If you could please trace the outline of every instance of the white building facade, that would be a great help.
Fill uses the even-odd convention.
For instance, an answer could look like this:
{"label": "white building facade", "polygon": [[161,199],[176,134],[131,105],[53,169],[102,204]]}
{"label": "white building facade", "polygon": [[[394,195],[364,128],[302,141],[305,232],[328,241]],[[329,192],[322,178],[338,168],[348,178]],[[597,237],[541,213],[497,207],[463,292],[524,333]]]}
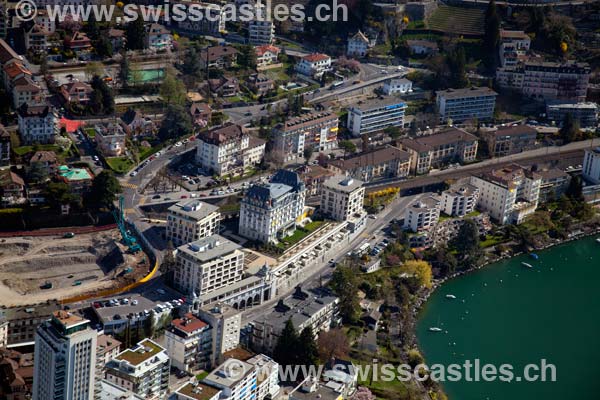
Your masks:
{"label": "white building facade", "polygon": [[479,88],[456,89],[450,89],[436,92],[436,100],[441,122],[445,123],[450,120],[454,122],[463,122],[469,120],[489,120],[493,118],[494,114],[497,93],[486,87],[477,87]]}
{"label": "white building facade", "polygon": [[321,195],[320,212],[324,215],[337,221],[347,221],[354,215],[362,215],[365,192],[362,181],[349,177],[339,175],[329,179],[323,183],[322,188]]}
{"label": "white building facade", "polygon": [[590,182],[594,184],[600,184],[600,147],[597,147],[593,149],[586,149],[585,152],[582,171],[583,178]]}
{"label": "white building facade", "polygon": [[404,124],[405,113],[408,105],[405,102],[392,99],[375,99],[363,102],[348,108],[348,114],[347,127],[352,132],[353,136],[357,137],[364,134],[383,130],[388,127],[392,126],[402,128]]}
{"label": "white building facade", "polygon": [[413,232],[427,231],[433,227],[438,223],[440,215],[440,202],[439,198],[432,196],[420,199],[413,203],[406,209],[404,219],[404,228]]}
{"label": "white building facade", "polygon": [[175,247],[184,245],[218,233],[221,217],[218,207],[195,199],[175,204],[168,209],[166,236],[168,241],[171,241]]}

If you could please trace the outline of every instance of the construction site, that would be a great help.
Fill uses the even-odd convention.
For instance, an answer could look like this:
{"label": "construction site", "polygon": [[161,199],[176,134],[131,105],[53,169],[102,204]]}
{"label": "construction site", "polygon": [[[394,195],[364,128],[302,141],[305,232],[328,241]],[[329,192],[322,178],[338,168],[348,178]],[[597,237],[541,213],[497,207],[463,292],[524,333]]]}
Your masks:
{"label": "construction site", "polygon": [[131,252],[129,246],[122,244],[122,236],[117,228],[103,231],[92,233],[36,237],[21,237],[0,239],[0,305],[10,306],[35,303],[53,299],[61,299],[99,290],[124,286],[134,282],[147,274],[149,267],[149,261],[143,251]]}

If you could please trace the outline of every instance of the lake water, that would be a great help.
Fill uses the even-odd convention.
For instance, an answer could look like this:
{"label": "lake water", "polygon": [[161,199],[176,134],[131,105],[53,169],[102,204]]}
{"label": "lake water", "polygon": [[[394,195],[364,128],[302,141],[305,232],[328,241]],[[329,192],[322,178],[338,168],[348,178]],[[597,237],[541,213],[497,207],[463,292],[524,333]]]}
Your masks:
{"label": "lake water", "polygon": [[[444,382],[443,387],[451,400],[501,399],[520,400],[530,399],[561,400],[567,399],[590,400],[600,398],[599,368],[596,362],[600,362],[600,246],[594,238],[587,238],[539,252],[539,261],[525,255],[493,264],[473,273],[450,281],[438,289],[423,308],[417,328],[417,335],[427,364],[440,363],[445,365],[478,359],[483,363],[499,365],[507,362],[514,366],[515,376],[523,376],[523,367],[531,363],[540,364],[541,358],[556,366],[557,378],[556,382],[479,382]],[[440,326],[445,332],[434,333],[427,330],[433,326]],[[521,262],[531,263],[533,269],[526,268]],[[455,295],[457,300],[446,299],[447,294]]]}

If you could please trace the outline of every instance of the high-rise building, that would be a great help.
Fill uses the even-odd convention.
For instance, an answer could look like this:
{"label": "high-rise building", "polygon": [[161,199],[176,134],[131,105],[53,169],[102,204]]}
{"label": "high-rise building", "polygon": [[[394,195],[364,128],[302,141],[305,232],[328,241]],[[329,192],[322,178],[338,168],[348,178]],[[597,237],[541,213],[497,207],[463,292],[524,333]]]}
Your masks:
{"label": "high-rise building", "polygon": [[462,217],[474,211],[475,211],[479,197],[479,189],[475,186],[467,182],[459,182],[442,193],[441,198],[441,209],[446,215]]}
{"label": "high-rise building", "polygon": [[198,310],[199,317],[210,325],[212,338],[211,343],[211,365],[213,366],[222,361],[222,355],[226,352],[235,349],[240,344],[240,332],[242,323],[241,318],[241,312],[229,305],[224,303],[218,303],[213,306],[202,308]]}
{"label": "high-rise building", "polygon": [[196,317],[192,313],[188,313],[181,318],[173,320],[169,328],[165,331],[166,345],[167,352],[171,360],[171,365],[183,371],[187,371],[191,372],[200,369],[205,369],[209,367],[212,337],[211,327],[205,322]]}
{"label": "high-rise building", "polygon": [[61,310],[54,312],[50,320],[41,324],[36,333],[35,340],[33,400],[90,400],[94,398],[94,392],[97,331],[90,328],[90,324],[88,320],[65,311]]}
{"label": "high-rise building", "polygon": [[406,209],[404,219],[404,228],[413,232],[427,231],[436,225],[439,220],[440,214],[440,201],[438,197],[433,196],[429,196],[418,200],[413,203]]}
{"label": "high-rise building", "polygon": [[324,182],[322,188],[321,195],[320,212],[324,215],[337,221],[346,221],[354,215],[361,214],[363,210],[363,206],[365,191],[362,181],[350,177],[342,176],[335,176]]}
{"label": "high-rise building", "polygon": [[219,229],[219,222],[221,218],[218,207],[201,201],[196,199],[178,203],[168,208],[166,236],[168,241],[170,241],[177,247],[212,235],[218,233]]}
{"label": "high-rise building", "polygon": [[243,277],[244,255],[239,245],[219,235],[214,235],[180,246],[176,251],[176,263],[174,281],[175,288],[183,293],[190,295],[195,294],[200,297],[218,289],[225,287],[240,281]]}
{"label": "high-rise building", "polygon": [[306,192],[305,184],[295,172],[280,169],[274,176],[269,184],[255,185],[248,190],[241,204],[239,230],[239,234],[249,239],[256,240],[264,243],[273,242],[290,234],[296,229],[296,224],[304,212]]}

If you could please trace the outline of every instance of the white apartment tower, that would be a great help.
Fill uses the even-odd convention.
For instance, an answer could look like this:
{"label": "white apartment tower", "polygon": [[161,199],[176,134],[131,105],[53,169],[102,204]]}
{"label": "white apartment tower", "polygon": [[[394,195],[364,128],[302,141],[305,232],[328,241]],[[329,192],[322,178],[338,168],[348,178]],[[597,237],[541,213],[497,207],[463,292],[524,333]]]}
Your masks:
{"label": "white apartment tower", "polygon": [[182,246],[176,250],[176,263],[174,281],[175,288],[183,293],[190,295],[195,294],[200,297],[218,289],[228,286],[241,280],[243,275],[244,255],[240,246],[218,235],[213,235]]}
{"label": "white apartment tower", "polygon": [[454,185],[442,193],[441,200],[441,210],[447,215],[457,217],[462,217],[474,211],[476,208],[479,197],[479,188],[467,182]]}
{"label": "white apartment tower", "polygon": [[436,197],[431,196],[417,200],[405,210],[404,224],[404,228],[413,232],[427,231],[433,227],[438,223],[440,215],[440,200]]}
{"label": "white apartment tower", "polygon": [[337,221],[346,221],[354,215],[362,213],[365,191],[362,181],[349,177],[338,175],[324,182],[322,186],[320,209],[322,214]]}
{"label": "white apartment tower", "polygon": [[597,147],[593,149],[586,149],[584,159],[582,173],[583,177],[588,181],[594,184],[600,184],[600,147]]}
{"label": "white apartment tower", "polygon": [[221,218],[218,207],[195,199],[178,203],[172,206],[168,209],[166,237],[170,241],[177,247],[193,242],[212,235],[218,233],[219,229],[219,222]]}
{"label": "white apartment tower", "polygon": [[35,338],[33,400],[90,400],[94,398],[94,388],[97,332],[90,328],[88,320],[64,311],[55,311],[50,320],[43,323],[38,327]]}
{"label": "white apartment tower", "polygon": [[242,325],[241,312],[226,303],[217,303],[213,306],[204,308],[198,310],[198,316],[210,325],[212,338],[211,343],[211,365],[213,366],[222,361],[222,355],[226,352],[234,349],[238,347],[240,342],[240,332]]}

